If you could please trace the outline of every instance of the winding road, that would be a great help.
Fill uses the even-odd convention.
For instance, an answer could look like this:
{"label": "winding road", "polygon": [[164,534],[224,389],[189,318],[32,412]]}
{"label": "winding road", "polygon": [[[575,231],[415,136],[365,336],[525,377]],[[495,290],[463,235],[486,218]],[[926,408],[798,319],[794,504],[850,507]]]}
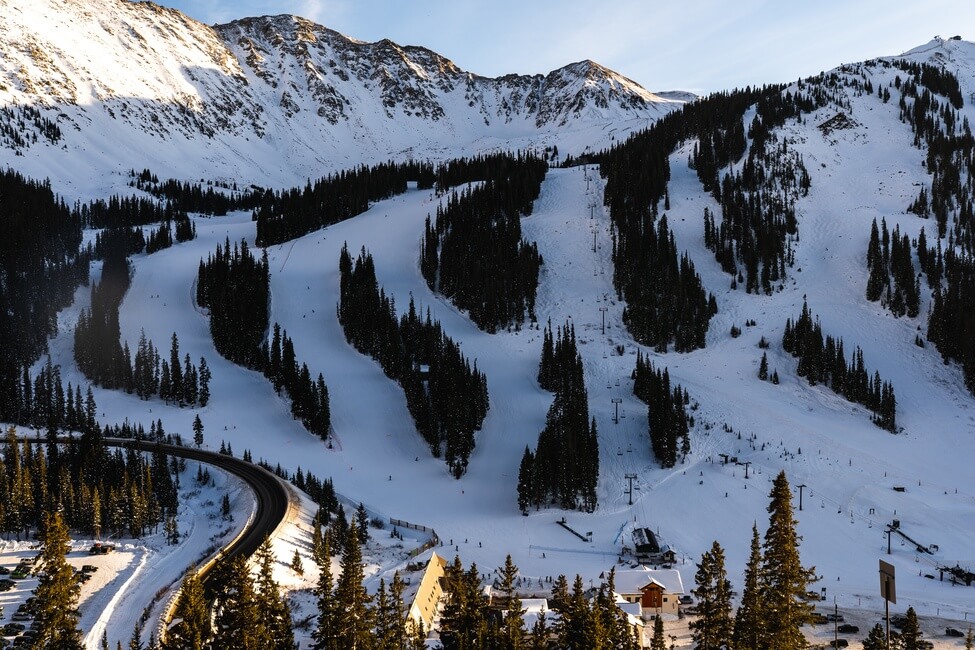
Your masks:
{"label": "winding road", "polygon": [[[212,600],[217,588],[215,577],[220,573],[213,570],[220,564],[241,555],[248,557],[256,551],[266,536],[271,536],[287,520],[291,506],[288,484],[281,478],[259,466],[228,455],[194,448],[151,441],[119,438],[107,438],[102,441],[108,447],[132,448],[146,452],[161,451],[166,454],[209,464],[234,475],[244,481],[253,492],[256,503],[256,510],[241,532],[230,542],[197,569],[203,585],[207,600]],[[169,624],[179,597],[173,599],[162,618],[163,629]],[[33,437],[20,439],[32,443],[47,443],[47,439]],[[61,438],[60,443],[77,442],[77,438],[73,439]]]}

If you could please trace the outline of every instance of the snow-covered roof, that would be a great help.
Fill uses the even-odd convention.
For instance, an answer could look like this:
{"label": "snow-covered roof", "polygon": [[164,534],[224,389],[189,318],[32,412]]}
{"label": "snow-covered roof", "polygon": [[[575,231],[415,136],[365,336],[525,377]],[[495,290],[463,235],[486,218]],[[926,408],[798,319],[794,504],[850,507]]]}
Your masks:
{"label": "snow-covered roof", "polygon": [[546,598],[532,598],[530,599],[520,599],[521,606],[524,611],[523,616],[524,625],[526,630],[531,630],[544,613],[547,625],[551,626],[559,617],[558,613],[549,609]]}
{"label": "snow-covered roof", "polygon": [[636,594],[641,593],[642,589],[652,583],[658,583],[666,593],[684,594],[682,579],[679,571],[675,569],[650,569],[642,567],[639,569],[619,571],[615,575],[615,588],[617,593],[624,594]]}

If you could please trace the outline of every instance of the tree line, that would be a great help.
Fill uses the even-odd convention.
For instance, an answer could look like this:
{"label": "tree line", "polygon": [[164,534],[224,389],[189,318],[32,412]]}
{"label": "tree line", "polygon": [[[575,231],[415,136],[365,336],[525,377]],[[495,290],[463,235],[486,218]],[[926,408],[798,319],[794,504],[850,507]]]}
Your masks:
{"label": "tree line", "polygon": [[[886,220],[882,218],[880,230],[875,219],[872,224],[866,259],[869,273],[866,290],[866,300],[874,302],[879,301],[890,310],[893,315],[898,317],[906,315],[911,318],[918,316],[920,307],[920,286],[912,259],[912,247],[908,235],[900,235],[899,226],[895,226],[893,233],[888,232]],[[919,247],[924,246],[925,238],[922,227]]]}
{"label": "tree line", "polygon": [[0,421],[21,422],[27,417],[24,407],[24,385],[31,382],[25,375],[47,348],[47,339],[58,332],[57,313],[72,302],[76,288],[89,282],[90,251],[82,246],[82,219],[52,192],[49,183],[31,181],[10,169],[0,171],[0,220],[3,224],[3,235],[0,239],[0,316]]}
{"label": "tree line", "polygon": [[74,357],[80,370],[96,385],[138,394],[143,400],[156,395],[168,403],[205,406],[210,398],[209,384],[211,375],[205,359],[201,357],[198,365],[193,364],[188,354],[181,357],[176,332],[172,336],[169,360],[162,359],[158,349],[141,333],[134,359],[127,341],[120,343],[119,306],[130,284],[129,265],[127,259],[121,256],[112,256],[104,260],[100,283],[92,283],[90,308],[81,311],[74,333]]}
{"label": "tree line", "polygon": [[205,262],[201,260],[198,273],[196,300],[198,305],[208,310],[210,330],[217,351],[227,359],[237,364],[260,372],[271,381],[277,393],[285,390],[291,402],[292,415],[311,432],[326,440],[331,432],[329,394],[323,375],[313,377],[307,365],[298,361],[292,341],[278,324],[274,324],[270,345],[268,341],[270,302],[270,278],[266,248],[259,261],[252,255],[245,240],[231,246],[228,238]]}
{"label": "tree line", "polygon": [[17,441],[15,427],[9,426],[2,447],[2,461],[0,465],[0,523],[4,532],[16,535],[18,539],[40,529],[46,513],[60,510],[68,527],[90,536],[115,535],[142,536],[176,514],[178,508],[177,485],[174,475],[177,466],[159,451],[146,455],[133,449],[110,449],[104,445],[101,431],[96,426],[69,443],[54,442],[53,437],[45,444]]}
{"label": "tree line", "polygon": [[634,383],[633,394],[648,405],[648,431],[652,450],[657,460],[663,468],[672,468],[680,457],[681,463],[690,452],[689,429],[694,419],[688,416],[687,409],[689,398],[688,392],[677,383],[672,389],[668,369],[655,370],[649,357],[638,351],[636,366],[633,373]]}
{"label": "tree line", "polygon": [[597,505],[596,488],[599,470],[599,449],[595,417],[590,420],[582,359],[578,352],[574,326],[567,323],[553,334],[550,322],[544,330],[538,378],[541,387],[556,394],[547,414],[545,426],[539,434],[534,453],[527,445],[519,468],[518,489],[518,505],[524,515],[530,506],[538,508],[545,504],[552,504],[565,509],[579,508],[591,512]]}
{"label": "tree line", "polygon": [[420,268],[428,286],[449,298],[456,306],[467,311],[472,321],[481,329],[492,333],[509,326],[523,323],[527,315],[533,321],[539,269],[543,261],[536,244],[525,241],[521,235],[520,217],[530,215],[548,167],[541,158],[521,153],[515,155],[496,155],[467,162],[457,161],[443,166],[437,184],[483,178],[483,184],[450,194],[446,204],[438,206],[435,222],[427,218],[421,243]]}
{"label": "tree line", "polygon": [[463,475],[475,445],[474,431],[479,430],[489,408],[487,378],[463,356],[459,346],[443,332],[439,322],[432,320],[428,307],[425,317],[418,313],[412,297],[407,312],[397,319],[394,302],[377,283],[372,255],[363,249],[354,262],[345,245],[340,255],[340,298],[338,316],[347,340],[359,351],[372,357],[379,363],[387,377],[399,383],[404,390],[408,408],[418,431],[428,444],[435,457],[443,456],[452,474],[457,478]]}
{"label": "tree line", "polygon": [[[233,210],[255,209],[270,191],[253,185],[242,191],[238,190],[236,183],[223,183],[210,181],[204,186],[202,181],[198,183],[188,182],[171,179],[161,181],[148,168],[136,173],[134,169],[129,172],[130,180],[129,185],[146,192],[186,212],[192,212],[215,216],[223,216]],[[227,190],[224,192],[215,190],[214,186]]]}
{"label": "tree line", "polygon": [[408,180],[416,180],[420,189],[433,187],[433,168],[427,163],[408,162],[404,163],[386,162],[371,167],[363,166],[331,174],[303,187],[275,192],[265,192],[253,215],[257,229],[256,243],[263,247],[286,242],[323,227],[331,225],[365,212],[370,203],[390,198],[406,191]]}
{"label": "tree line", "polygon": [[878,371],[871,376],[864,366],[862,349],[855,347],[851,361],[847,361],[842,338],[838,339],[824,333],[818,317],[814,318],[805,301],[800,316],[795,322],[787,318],[783,340],[783,349],[798,359],[797,374],[806,378],[811,385],[822,384],[848,400],[861,404],[873,412],[872,420],[877,426],[896,433],[896,399],[892,384],[882,380]]}
{"label": "tree line", "polygon": [[560,575],[555,579],[548,604],[553,614],[550,620],[544,611],[531,629],[526,629],[520,600],[517,593],[518,568],[508,555],[503,566],[498,568],[492,596],[488,598],[481,586],[482,577],[475,563],[466,569],[458,556],[445,568],[444,585],[445,598],[440,621],[440,640],[445,650],[502,648],[528,650],[547,650],[551,648],[583,648],[597,650],[635,650],[642,647],[628,622],[627,615],[617,606],[615,591],[615,568],[610,571],[607,581],[599,586],[591,597],[581,577],[577,574],[570,590],[566,576]]}

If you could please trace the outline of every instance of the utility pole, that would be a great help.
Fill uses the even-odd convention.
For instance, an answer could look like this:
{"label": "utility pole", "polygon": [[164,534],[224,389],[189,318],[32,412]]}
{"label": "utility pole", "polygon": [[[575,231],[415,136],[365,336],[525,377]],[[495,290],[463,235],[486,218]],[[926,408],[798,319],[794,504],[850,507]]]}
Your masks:
{"label": "utility pole", "polygon": [[799,499],[799,510],[802,511],[803,509],[803,490],[806,486],[805,484],[801,484],[797,486],[800,492]]}
{"label": "utility pole", "polygon": [[838,639],[838,608],[835,595],[834,596],[834,641],[833,648],[839,648]]}
{"label": "utility pole", "polygon": [[745,466],[746,470],[745,477],[743,478],[748,479],[749,477],[749,472],[748,474],[750,463],[751,465],[751,461],[748,461],[741,463]]}
{"label": "utility pole", "polygon": [[617,425],[619,421],[619,404],[623,402],[621,398],[612,398],[611,401],[614,405],[615,409],[614,418],[613,420]]}
{"label": "utility pole", "polygon": [[637,479],[637,474],[627,473],[624,478],[628,480],[628,484],[627,493],[629,497],[629,505],[633,504],[632,498],[633,488],[633,480]]}
{"label": "utility pole", "polygon": [[597,234],[595,228],[593,230],[593,243],[592,248],[593,252],[596,252],[597,250],[596,238]]}
{"label": "utility pole", "polygon": [[603,307],[599,307],[599,311],[602,312],[602,334],[605,335],[605,314],[608,310],[608,307],[604,306]]}

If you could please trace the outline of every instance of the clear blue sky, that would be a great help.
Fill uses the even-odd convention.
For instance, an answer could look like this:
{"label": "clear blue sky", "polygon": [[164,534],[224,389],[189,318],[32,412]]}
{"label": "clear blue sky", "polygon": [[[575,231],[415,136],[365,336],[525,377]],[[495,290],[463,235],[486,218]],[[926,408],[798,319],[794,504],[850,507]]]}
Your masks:
{"label": "clear blue sky", "polygon": [[451,59],[462,68],[488,77],[512,73],[543,73],[572,62],[588,58],[613,69],[653,91],[679,89],[703,93],[751,84],[792,81],[845,63],[899,53],[929,41],[935,35],[975,40],[975,2],[964,0],[634,0],[156,0],[209,24],[226,22],[241,17],[288,13],[303,16],[359,40],[372,41],[388,38],[402,45],[423,45]]}

